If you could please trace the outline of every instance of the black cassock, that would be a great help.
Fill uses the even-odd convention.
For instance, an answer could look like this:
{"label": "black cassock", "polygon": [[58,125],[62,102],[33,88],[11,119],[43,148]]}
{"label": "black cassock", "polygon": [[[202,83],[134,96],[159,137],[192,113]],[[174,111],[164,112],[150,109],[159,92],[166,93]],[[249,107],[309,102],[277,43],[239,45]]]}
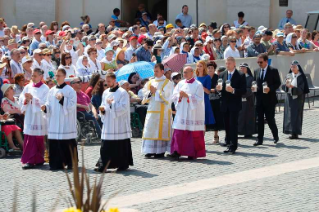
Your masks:
{"label": "black cassock", "polygon": [[242,96],[242,109],[239,114],[238,125],[238,134],[241,135],[251,135],[256,134],[256,122],[255,109],[254,98],[254,94],[251,89],[253,80],[254,80],[252,76],[247,74],[246,79],[246,85],[247,89],[246,94]]}
{"label": "black cassock", "polygon": [[305,96],[309,91],[308,86],[306,79],[303,74],[302,72],[297,78],[297,87],[292,88],[290,92],[286,85],[283,85],[282,88],[286,93],[284,109],[283,134],[287,134],[298,135],[302,135],[303,112],[304,108]]}

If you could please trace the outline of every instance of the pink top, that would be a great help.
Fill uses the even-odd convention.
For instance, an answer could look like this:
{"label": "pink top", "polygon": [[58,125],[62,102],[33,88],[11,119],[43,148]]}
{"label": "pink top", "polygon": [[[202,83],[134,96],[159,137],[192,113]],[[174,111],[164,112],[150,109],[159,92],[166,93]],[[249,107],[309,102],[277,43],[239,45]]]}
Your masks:
{"label": "pink top", "polygon": [[[78,92],[77,93],[77,104],[86,105],[84,106],[89,106],[89,105],[91,101],[88,95],[82,91]],[[85,109],[81,108],[77,108],[77,111],[85,111]]]}

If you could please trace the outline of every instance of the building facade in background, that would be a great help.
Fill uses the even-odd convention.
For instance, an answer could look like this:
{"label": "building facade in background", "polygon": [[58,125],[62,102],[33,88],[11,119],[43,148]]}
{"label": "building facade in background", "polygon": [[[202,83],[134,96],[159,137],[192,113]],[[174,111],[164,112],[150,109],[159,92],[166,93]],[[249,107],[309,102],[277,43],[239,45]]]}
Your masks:
{"label": "building facade in background", "polygon": [[294,11],[293,17],[297,22],[297,24],[305,25],[307,18],[306,12],[315,10],[319,10],[319,1],[311,0],[217,0],[0,0],[0,17],[4,17],[8,25],[18,25],[19,27],[28,22],[33,22],[37,25],[40,21],[44,21],[48,24],[55,19],[60,23],[67,20],[73,26],[79,26],[81,21],[80,17],[84,15],[90,15],[92,27],[96,27],[98,23],[102,22],[106,24],[110,21],[113,9],[117,8],[121,9],[121,14],[120,18],[131,23],[133,23],[138,4],[145,4],[149,12],[155,16],[157,11],[161,12],[169,23],[174,23],[177,14],[181,13],[182,6],[185,4],[189,6],[189,14],[192,15],[194,24],[207,23],[214,21],[219,24],[228,23],[232,24],[237,18],[237,13],[242,10],[246,15],[245,20],[252,26],[257,26],[264,25],[265,27],[276,28],[280,19],[285,16],[285,12],[288,8]]}

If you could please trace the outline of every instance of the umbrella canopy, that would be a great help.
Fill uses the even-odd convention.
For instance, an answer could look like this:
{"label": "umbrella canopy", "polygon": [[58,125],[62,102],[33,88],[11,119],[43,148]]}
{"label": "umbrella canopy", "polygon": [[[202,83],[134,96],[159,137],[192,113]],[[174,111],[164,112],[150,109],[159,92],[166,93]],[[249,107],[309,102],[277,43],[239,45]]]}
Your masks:
{"label": "umbrella canopy", "polygon": [[140,62],[136,62],[128,64],[124,66],[115,73],[117,80],[117,81],[124,80],[128,80],[129,75],[134,72],[138,73],[139,75],[142,79],[147,78],[154,76],[154,68],[155,64],[151,62],[139,61]]}
{"label": "umbrella canopy", "polygon": [[173,54],[167,58],[162,62],[164,66],[168,66],[172,71],[179,72],[183,67],[186,64],[187,60],[187,54]]}

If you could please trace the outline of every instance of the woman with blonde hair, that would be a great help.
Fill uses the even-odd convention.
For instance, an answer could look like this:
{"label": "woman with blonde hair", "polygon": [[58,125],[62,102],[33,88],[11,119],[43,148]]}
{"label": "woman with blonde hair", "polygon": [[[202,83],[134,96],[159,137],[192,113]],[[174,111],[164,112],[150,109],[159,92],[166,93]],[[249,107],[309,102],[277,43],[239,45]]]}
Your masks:
{"label": "woman with blonde hair", "polygon": [[129,61],[125,60],[125,49],[124,51],[123,49],[119,51],[116,56],[115,60],[118,67],[118,69],[125,65],[129,63]]}
{"label": "woman with blonde hair", "polygon": [[208,76],[208,71],[207,66],[205,61],[201,60],[202,61],[197,62],[196,67],[195,74],[196,72],[197,80],[200,81],[202,83],[204,92],[205,112],[205,123],[206,127],[209,125],[215,124],[215,121],[214,116],[209,98],[209,96],[211,88],[211,79],[209,75]]}
{"label": "woman with blonde hair", "polygon": [[15,25],[14,24],[11,28],[11,31],[10,36],[14,39],[15,39],[16,42],[19,42],[21,38],[19,30],[17,26]]}

